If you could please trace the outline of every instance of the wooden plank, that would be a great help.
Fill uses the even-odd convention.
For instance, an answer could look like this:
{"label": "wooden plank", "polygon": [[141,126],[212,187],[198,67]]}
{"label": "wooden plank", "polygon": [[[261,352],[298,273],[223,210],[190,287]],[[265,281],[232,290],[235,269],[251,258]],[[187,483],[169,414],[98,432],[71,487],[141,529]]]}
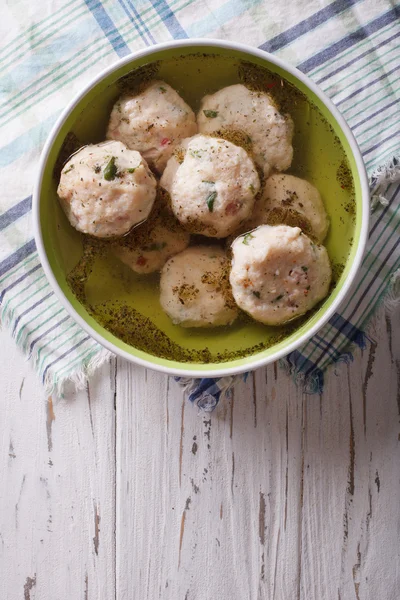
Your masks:
{"label": "wooden plank", "polygon": [[[400,488],[399,481],[399,433],[400,321],[398,313],[390,318],[378,318],[373,336],[377,344],[370,346],[349,365],[339,365],[330,375],[323,397],[301,395],[288,376],[274,365],[260,370],[238,385],[231,400],[221,405],[212,416],[198,415],[196,409],[183,401],[182,390],[171,378],[119,361],[117,375],[114,362],[106,366],[86,391],[52,402],[43,397],[40,386],[6,334],[2,334],[0,370],[4,383],[3,410],[0,414],[1,463],[0,512],[0,597],[5,599],[58,600],[124,599],[196,599],[355,600],[395,599],[400,586],[398,541]],[[118,407],[115,426],[114,399]]]}
{"label": "wooden plank", "polygon": [[87,390],[77,393],[68,393],[62,401],[44,397],[41,385],[7,333],[1,333],[0,366],[3,389],[0,417],[1,462],[0,511],[0,598],[10,600],[109,600],[114,597],[115,580],[114,539],[115,517],[115,458],[113,364],[106,365]]}

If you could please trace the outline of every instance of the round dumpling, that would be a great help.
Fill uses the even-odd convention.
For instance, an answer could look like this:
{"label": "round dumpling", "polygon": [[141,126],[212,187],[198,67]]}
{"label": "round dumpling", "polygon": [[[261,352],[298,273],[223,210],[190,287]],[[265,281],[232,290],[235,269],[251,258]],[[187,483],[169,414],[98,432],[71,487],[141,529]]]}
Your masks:
{"label": "round dumpling", "polygon": [[134,226],[147,218],[152,208],[156,194],[156,181],[147,164],[139,153],[128,149],[120,142],[108,142],[100,144],[86,146],[73,155],[63,167],[57,192],[64,210],[72,226],[79,231],[100,238],[104,238],[124,235]]}
{"label": "round dumpling", "polygon": [[272,168],[283,172],[290,167],[293,155],[292,141],[293,133],[293,122],[290,116],[280,114],[273,100],[267,93],[252,91],[240,83],[224,88],[213,94],[204,97],[197,118],[200,133],[212,134],[216,132],[231,131],[241,131],[246,133],[252,146],[252,154],[256,163],[268,178]]}
{"label": "round dumpling", "polygon": [[161,291],[160,298],[161,306],[174,323],[186,327],[211,327],[231,324],[237,316],[238,310],[233,300],[228,280],[229,262],[225,254],[219,247],[207,246],[190,247],[172,258],[166,263],[161,273],[160,287]]}
{"label": "round dumpling", "polygon": [[315,187],[307,181],[291,175],[283,174],[274,174],[267,179],[261,197],[257,201],[251,217],[246,224],[247,228],[251,229],[263,224],[281,224],[296,225],[320,243],[322,243],[327,233],[329,226],[329,219],[319,192]]}
{"label": "round dumpling", "polygon": [[186,229],[210,237],[222,238],[231,234],[249,217],[253,210],[255,197],[260,187],[259,178],[254,164],[244,149],[224,140],[202,135],[198,135],[184,142],[181,152],[185,152],[183,160],[179,165],[179,153],[171,158],[159,184],[170,193],[172,211]]}
{"label": "round dumpling", "polygon": [[113,249],[114,254],[125,264],[138,274],[146,274],[160,271],[168,259],[172,256],[184,250],[189,244],[190,238],[190,234],[183,229],[173,216],[164,211],[155,218],[146,222],[133,230],[131,234],[117,241]]}
{"label": "round dumpling", "polygon": [[130,148],[139,151],[151,167],[161,173],[179,141],[192,136],[198,131],[194,112],[171,86],[162,81],[154,81],[143,91],[137,94],[125,95],[118,100],[112,109],[106,138],[120,140]]}
{"label": "round dumpling", "polygon": [[331,268],[329,258],[325,247],[314,244],[299,228],[285,225],[270,226],[264,225],[236,239],[231,246],[233,255],[230,279],[233,295],[237,305],[256,320],[268,325],[280,325],[305,313],[328,294],[331,278]]}

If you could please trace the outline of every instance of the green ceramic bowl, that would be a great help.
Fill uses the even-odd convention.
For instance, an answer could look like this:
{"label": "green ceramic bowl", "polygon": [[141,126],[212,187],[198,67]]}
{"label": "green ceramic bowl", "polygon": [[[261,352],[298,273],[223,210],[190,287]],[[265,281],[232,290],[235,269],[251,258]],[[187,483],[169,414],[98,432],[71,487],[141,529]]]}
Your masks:
{"label": "green ceramic bowl", "polygon": [[[50,134],[42,155],[33,200],[33,209],[36,244],[46,274],[62,304],[76,321],[98,342],[116,354],[144,366],[175,375],[207,377],[229,375],[257,368],[280,358],[302,345],[328,321],[346,295],[358,271],[367,240],[369,209],[368,181],[360,152],[351,131],[335,107],[313,82],[293,67],[266,53],[243,45],[213,40],[188,40],[158,45],[125,57],[96,77],[67,107]],[[97,274],[97,281],[91,283],[92,302],[117,299],[132,300],[136,308],[148,316],[177,343],[193,350],[208,348],[215,354],[228,349],[238,351],[271,341],[271,346],[235,360],[207,363],[181,362],[158,357],[123,342],[101,326],[76,299],[66,283],[66,276],[81,254],[81,238],[70,226],[60,208],[56,193],[57,182],[53,176],[54,166],[67,133],[72,131],[85,143],[102,141],[111,108],[120,91],[116,82],[135,68],[161,60],[157,77],[165,80],[178,90],[196,111],[201,96],[237,81],[237,66],[243,61],[264,67],[302,92],[290,110],[295,121],[294,160],[290,172],[310,179],[320,189],[331,220],[331,227],[326,243],[331,259],[339,273],[335,287],[319,308],[278,340],[275,329],[244,321],[223,330],[188,330],[172,325],[160,308],[153,284],[140,281],[136,295],[116,280],[110,285],[116,265],[105,262]],[[341,178],[345,165],[351,172],[354,187],[350,191]]]}

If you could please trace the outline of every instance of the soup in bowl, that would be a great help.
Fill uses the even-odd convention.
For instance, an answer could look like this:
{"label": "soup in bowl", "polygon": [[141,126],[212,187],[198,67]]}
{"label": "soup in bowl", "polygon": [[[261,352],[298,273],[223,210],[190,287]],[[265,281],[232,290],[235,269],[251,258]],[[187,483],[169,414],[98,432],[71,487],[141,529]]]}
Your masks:
{"label": "soup in bowl", "polygon": [[294,68],[267,53],[238,44],[210,40],[190,40],[158,45],[124,58],[98,76],[68,106],[50,134],[42,155],[33,203],[36,245],[47,276],[64,307],[89,334],[109,350],[134,362],[175,375],[210,377],[245,372],[278,359],[305,343],[332,316],[347,293],[359,267],[367,239],[369,206],[368,182],[359,149],[345,121],[319,88]]}

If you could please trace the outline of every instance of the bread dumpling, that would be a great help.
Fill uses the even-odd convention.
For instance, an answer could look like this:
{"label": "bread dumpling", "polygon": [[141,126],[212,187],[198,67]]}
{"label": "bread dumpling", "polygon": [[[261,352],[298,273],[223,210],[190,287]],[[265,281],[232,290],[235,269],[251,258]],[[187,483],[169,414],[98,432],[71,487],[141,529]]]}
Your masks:
{"label": "bread dumpling", "polygon": [[331,267],[326,247],[314,244],[299,228],[285,225],[270,226],[263,225],[236,239],[232,245],[232,265],[230,276],[233,296],[238,306],[256,320],[268,325],[278,325],[283,324],[307,312],[328,294],[331,278]]}
{"label": "bread dumpling", "polygon": [[145,220],[151,211],[156,195],[156,181],[146,162],[138,152],[129,149],[120,142],[107,142],[99,144],[85,146],[72,156],[63,167],[57,192],[62,206],[72,226],[80,232],[101,238],[124,236],[135,225]]}
{"label": "bread dumpling", "polygon": [[245,225],[249,230],[263,224],[285,224],[293,226],[298,226],[306,233],[312,236],[315,241],[322,243],[326,236],[329,228],[329,219],[319,192],[315,186],[303,179],[287,174],[274,174],[267,179],[261,197],[257,199],[252,215]]}
{"label": "bread dumpling", "polygon": [[198,327],[205,328],[232,324],[237,316],[238,311],[231,294],[228,276],[229,268],[229,263],[225,252],[217,246],[200,246],[188,248],[168,261],[161,272],[160,289],[160,302],[163,309],[175,324],[179,324],[183,327]]}
{"label": "bread dumpling", "polygon": [[260,186],[259,178],[254,164],[244,149],[222,139],[198,135],[183,142],[181,150],[171,158],[159,184],[170,193],[172,209],[176,217],[187,230],[210,237],[223,238],[234,232],[251,214],[254,206],[255,198]]}
{"label": "bread dumpling", "polygon": [[262,170],[266,178],[273,170],[284,171],[290,167],[293,155],[292,141],[294,125],[291,117],[280,113],[270,95],[264,92],[252,91],[242,84],[236,84],[224,88],[211,95],[205,96],[202,101],[197,117],[199,133],[215,135],[215,132],[232,131],[240,131],[246,133],[252,148],[252,155],[256,163]]}
{"label": "bread dumpling", "polygon": [[197,131],[197,125],[195,115],[189,106],[173,88],[163,81],[154,81],[140,93],[124,95],[116,102],[112,110],[107,132],[107,138],[121,141],[128,147],[141,153],[151,168],[161,174],[178,143],[183,139],[194,135]]}

